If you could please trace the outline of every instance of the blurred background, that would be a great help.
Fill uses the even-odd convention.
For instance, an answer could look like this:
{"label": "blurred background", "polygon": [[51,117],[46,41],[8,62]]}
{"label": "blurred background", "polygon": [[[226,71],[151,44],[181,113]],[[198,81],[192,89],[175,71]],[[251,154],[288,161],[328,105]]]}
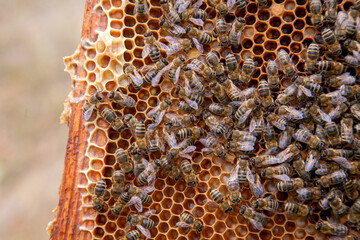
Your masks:
{"label": "blurred background", "polygon": [[60,1],[54,0],[43,1],[39,0],[13,0],[3,1],[0,10],[0,28],[2,35],[0,39],[0,166],[0,239],[13,240],[25,239],[29,240],[49,239],[46,231],[47,223],[54,218],[52,211],[58,203],[58,190],[62,175],[68,129],[66,125],[60,125],[59,118],[63,108],[63,103],[71,87],[71,78],[64,70],[63,57],[73,53],[79,42],[85,4],[85,1],[64,0]]}

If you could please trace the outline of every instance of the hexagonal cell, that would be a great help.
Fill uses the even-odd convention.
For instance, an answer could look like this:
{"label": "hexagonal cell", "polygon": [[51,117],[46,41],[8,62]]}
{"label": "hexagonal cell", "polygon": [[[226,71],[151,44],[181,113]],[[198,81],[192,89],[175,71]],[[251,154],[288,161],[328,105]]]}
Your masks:
{"label": "hexagonal cell", "polygon": [[258,8],[257,4],[255,3],[249,3],[246,8],[247,8],[247,12],[249,13],[253,13],[253,14],[257,12]]}
{"label": "hexagonal cell", "polygon": [[303,41],[303,33],[300,31],[294,31],[291,36],[293,37],[291,38],[295,41],[300,42],[302,39]]}
{"label": "hexagonal cell", "polygon": [[285,234],[283,239],[286,240],[294,240],[295,239],[293,235],[291,234]]}
{"label": "hexagonal cell", "polygon": [[254,42],[257,44],[261,44],[265,41],[265,37],[264,34],[256,34],[254,37]]}
{"label": "hexagonal cell", "polygon": [[279,38],[281,34],[279,30],[278,29],[270,28],[266,33],[266,37],[270,39],[275,39]]}
{"label": "hexagonal cell", "polygon": [[98,238],[102,238],[103,237],[105,232],[104,231],[101,227],[96,227],[93,231],[93,235]]}
{"label": "hexagonal cell", "polygon": [[[266,41],[264,45],[266,50],[271,51],[275,51],[277,47],[277,42],[275,41]],[[264,57],[265,60],[272,59],[268,57],[267,58],[267,59]]]}
{"label": "hexagonal cell", "polygon": [[293,232],[296,228],[296,226],[294,222],[287,221],[285,225],[285,228],[287,232]]}
{"label": "hexagonal cell", "polygon": [[288,36],[285,35],[281,37],[280,40],[280,44],[284,46],[289,46],[290,42],[291,42],[291,38]]}
{"label": "hexagonal cell", "polygon": [[254,233],[249,233],[246,238],[246,240],[259,240],[259,236]]}
{"label": "hexagonal cell", "polygon": [[193,217],[200,218],[204,216],[204,209],[201,207],[195,207],[192,212],[192,214],[195,216]]}
{"label": "hexagonal cell", "polygon": [[273,235],[277,237],[281,237],[284,233],[285,231],[284,227],[280,226],[275,226],[272,231]]}
{"label": "hexagonal cell", "polygon": [[252,40],[248,39],[244,39],[243,43],[242,41],[242,46],[247,49],[250,49],[253,45],[253,44]]}
{"label": "hexagonal cell", "polygon": [[244,237],[248,232],[248,228],[246,226],[242,225],[238,225],[235,229],[235,232],[238,237]]}
{"label": "hexagonal cell", "polygon": [[253,49],[254,54],[257,55],[261,55],[263,53],[264,49],[262,46],[263,45],[255,45]]}
{"label": "hexagonal cell", "polygon": [[255,25],[255,29],[259,32],[265,32],[267,30],[268,26],[266,22],[257,22]]}
{"label": "hexagonal cell", "polygon": [[293,21],[295,18],[295,16],[293,12],[287,11],[283,14],[283,19],[284,21],[289,23]]}
{"label": "hexagonal cell", "polygon": [[253,25],[256,21],[256,20],[255,16],[251,15],[249,15],[245,18],[246,22],[246,25]]}
{"label": "hexagonal cell", "polygon": [[260,237],[260,239],[264,240],[268,240],[272,239],[272,234],[271,232],[267,230],[262,230],[264,231],[261,231],[259,235]]}
{"label": "hexagonal cell", "polygon": [[275,60],[276,58],[276,57],[275,53],[271,52],[265,52],[264,55],[264,59],[265,61],[269,61],[271,58],[271,60]]}

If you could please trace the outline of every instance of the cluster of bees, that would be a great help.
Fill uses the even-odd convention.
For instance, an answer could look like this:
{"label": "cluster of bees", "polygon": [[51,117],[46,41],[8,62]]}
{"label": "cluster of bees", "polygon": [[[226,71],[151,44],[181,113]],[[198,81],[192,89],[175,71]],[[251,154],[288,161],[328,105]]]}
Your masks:
{"label": "cluster of bees", "polygon": [[[111,189],[107,188],[105,178],[96,184],[93,196],[93,209],[100,212],[106,204],[104,197],[109,191],[115,200],[110,212],[117,217],[126,208],[133,205],[139,213],[127,215],[126,235],[122,239],[135,240],[140,238],[141,233],[146,237],[151,238],[150,229],[156,225],[149,217],[152,211],[141,214],[144,205],[153,201],[149,195],[154,189],[156,177],[160,172],[177,181],[185,181],[188,187],[198,187],[197,173],[193,170],[191,153],[195,151],[197,142],[201,143],[204,155],[233,162],[234,168],[227,182],[227,193],[210,187],[208,204],[216,205],[229,214],[241,214],[255,229],[262,230],[267,218],[261,211],[285,212],[297,216],[311,216],[315,202],[317,209],[331,211],[331,217],[316,223],[317,230],[336,239],[357,239],[355,232],[360,230],[360,182],[357,178],[360,173],[360,91],[356,76],[360,66],[360,1],[356,0],[348,12],[338,11],[336,0],[310,0],[310,20],[320,33],[307,48],[304,58],[306,72],[299,72],[292,62],[291,55],[284,49],[278,50],[276,59],[270,59],[265,63],[267,76],[254,87],[249,85],[258,67],[252,58],[242,59],[230,49],[241,47],[241,35],[246,22],[241,16],[229,24],[225,19],[231,9],[246,10],[247,0],[208,0],[207,4],[216,10],[213,33],[202,30],[207,13],[201,8],[203,1],[177,0],[161,0],[163,15],[159,20],[161,28],[169,33],[165,38],[169,44],[158,41],[151,32],[146,33],[142,57],[149,57],[154,64],[138,69],[129,63],[123,66],[124,73],[118,80],[126,80],[135,90],[158,85],[166,79],[173,83],[172,96],[161,100],[156,107],[147,112],[146,119],[137,119],[132,113],[121,116],[110,106],[97,107],[105,102],[115,103],[122,108],[135,108],[136,100],[119,90],[108,92],[100,90],[87,98],[83,107],[85,120],[89,120],[94,112],[98,112],[114,131],[122,132],[127,127],[135,140],[128,149],[118,148],[114,154],[120,169],[113,172]],[[278,202],[273,195],[264,195],[263,182],[267,179],[275,180],[277,192],[289,192],[294,196],[292,200],[285,203]],[[177,225],[200,233],[204,227],[202,221],[189,213],[183,212]],[[143,0],[135,0],[134,15],[141,16],[148,14],[148,3]],[[229,51],[222,61],[216,52],[206,50],[215,39],[220,49],[227,47]],[[252,201],[242,198],[242,191],[249,188],[252,193]],[[198,57],[190,60],[186,56],[189,51],[199,51]],[[126,183],[125,175],[134,175],[137,183]],[[268,7],[268,1],[257,0],[258,8]],[[159,154],[157,160],[149,161],[149,154]],[[152,120],[152,124],[144,125],[147,118]],[[291,82],[285,86],[280,79]],[[214,101],[210,104],[206,103],[208,98]]]}

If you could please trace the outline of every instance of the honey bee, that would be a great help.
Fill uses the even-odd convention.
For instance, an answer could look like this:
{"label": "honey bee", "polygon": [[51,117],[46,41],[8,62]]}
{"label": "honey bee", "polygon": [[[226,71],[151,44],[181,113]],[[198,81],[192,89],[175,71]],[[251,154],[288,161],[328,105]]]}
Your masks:
{"label": "honey bee", "polygon": [[352,50],[359,51],[360,51],[360,43],[358,41],[350,39],[346,39],[343,44],[343,48],[344,48],[350,52],[354,51]]}
{"label": "honey bee", "polygon": [[257,139],[251,132],[238,130],[234,129],[230,134],[229,137],[230,138],[235,141],[239,141],[252,142],[254,143],[257,142]]}
{"label": "honey bee", "polygon": [[316,149],[311,149],[309,152],[309,153],[306,160],[305,170],[306,172],[310,172],[314,167],[319,160],[321,156],[319,151],[315,150]]}
{"label": "honey bee", "polygon": [[[240,44],[242,33],[243,30],[245,25],[245,19],[240,17],[234,20],[231,26],[231,29],[229,35],[229,43],[235,47],[238,47]],[[240,2],[241,0],[237,1]],[[246,1],[242,1],[245,2],[246,4]],[[228,2],[229,4],[229,1]]]}
{"label": "honey bee", "polygon": [[232,211],[232,207],[231,206],[226,200],[223,194],[218,191],[218,190],[212,188],[211,187],[209,191],[211,199],[226,213],[230,213]]}
{"label": "honey bee", "polygon": [[214,114],[221,116],[230,116],[233,112],[234,111],[232,106],[228,105],[224,105],[219,103],[212,103],[209,107],[209,111],[213,113]]}
{"label": "honey bee", "polygon": [[228,12],[228,10],[226,4],[221,0],[207,0],[208,5],[209,5],[214,8],[215,8],[218,17],[224,17]]}
{"label": "honey bee", "polygon": [[231,101],[226,92],[224,87],[222,85],[215,81],[214,81],[209,84],[211,91],[214,95],[217,100],[221,103],[225,105],[226,105]]}
{"label": "honey bee", "polygon": [[140,235],[141,233],[137,230],[134,230],[130,231],[123,237],[118,240],[136,240],[140,239]]}
{"label": "honey bee", "polygon": [[135,0],[134,15],[136,15],[140,17],[141,17],[147,14],[149,10],[147,3],[147,1],[145,0]]}
{"label": "honey bee", "polygon": [[348,14],[342,11],[339,11],[337,15],[337,18],[335,24],[335,28],[334,32],[336,36],[339,41],[345,41],[346,39],[346,27],[348,23]]}
{"label": "honey bee", "polygon": [[182,177],[182,173],[181,168],[173,164],[173,161],[169,161],[165,158],[164,158],[160,160],[160,164],[162,168],[163,168],[165,172],[171,179],[178,180]]}
{"label": "honey bee", "polygon": [[287,202],[286,204],[285,202],[284,208],[285,212],[299,216],[308,216],[310,214],[311,210],[311,209],[308,205],[296,203],[291,203]]}
{"label": "honey bee", "polygon": [[332,173],[321,177],[319,181],[318,181],[321,186],[326,188],[332,185],[338,184],[342,182],[347,178],[347,173],[343,170],[341,169]]}
{"label": "honey bee", "polygon": [[273,211],[277,211],[279,207],[279,202],[275,200],[274,200],[272,195],[269,196],[264,198],[259,198],[255,200],[251,203],[251,205],[254,209],[259,211],[262,210]]}
{"label": "honey bee", "polygon": [[259,108],[255,108],[255,109],[252,114],[252,117],[250,121],[249,130],[251,132],[256,136],[258,136],[262,133],[264,128],[264,124],[263,111]]}
{"label": "honey bee", "polygon": [[342,96],[342,94],[340,90],[338,90],[325,94],[321,94],[319,97],[319,102],[320,106],[326,106],[330,104],[337,104],[342,103],[347,101],[346,97]]}
{"label": "honey bee", "polygon": [[276,186],[277,190],[281,192],[288,192],[297,190],[304,187],[304,181],[300,178],[294,178],[296,179],[292,179],[289,181],[282,181],[277,183]]}
{"label": "honey bee", "polygon": [[142,212],[142,205],[143,203],[146,204],[150,203],[152,200],[148,193],[150,193],[155,190],[153,185],[141,187],[135,187],[134,185],[130,184],[129,184],[125,187],[124,191],[128,193],[131,198],[127,205],[130,206],[134,204],[135,204],[135,208],[136,208],[138,212]]}
{"label": "honey bee", "polygon": [[227,146],[226,146],[228,150],[235,153],[248,154],[252,153],[255,149],[254,150],[255,143],[250,141],[228,141]]}
{"label": "honey bee", "polygon": [[268,122],[269,123],[277,128],[281,130],[285,130],[287,123],[285,120],[274,113],[270,113],[266,118],[266,119]]}
{"label": "honey bee", "polygon": [[341,46],[338,41],[333,31],[327,28],[325,28],[322,32],[322,36],[328,49],[333,55],[338,56],[340,55],[342,51]]}
{"label": "honey bee", "polygon": [[303,113],[295,108],[290,106],[283,105],[278,108],[278,114],[286,120],[294,120],[294,121],[303,119]]}
{"label": "honey bee", "polygon": [[338,149],[326,148],[322,153],[322,158],[324,158],[326,160],[331,160],[337,163],[341,166],[348,169],[352,167],[351,166],[350,162],[348,162],[347,158],[349,158],[353,155],[353,151],[344,149]]}
{"label": "honey bee", "polygon": [[143,79],[142,77],[135,67],[128,63],[125,63],[123,67],[123,72],[125,73],[121,75],[118,80],[120,83],[122,80],[126,80],[130,83],[131,82],[135,90],[140,90],[143,83]]}
{"label": "honey bee", "polygon": [[[239,179],[240,179],[239,175],[240,163],[238,163],[236,168],[235,168],[230,176],[226,185],[229,192],[229,196],[228,196],[232,205],[236,205],[239,204],[242,198],[240,190]],[[245,177],[245,181],[247,181],[246,176]]]}
{"label": "honey bee", "polygon": [[[207,17],[207,11],[206,13],[203,9],[192,7],[194,8],[183,10],[185,11],[181,12],[181,18],[183,22],[189,21],[194,24],[196,25],[203,26],[204,22],[203,22]],[[201,2],[202,4],[202,1]]]}
{"label": "honey bee", "polygon": [[[339,94],[346,96],[350,98],[355,97],[355,99],[357,99],[359,98],[360,88],[358,85],[354,85],[350,86],[348,85],[344,85],[339,88],[341,90],[337,91],[341,93]],[[343,97],[345,99],[341,102],[345,102],[347,98]]]}
{"label": "honey bee", "polygon": [[262,170],[261,172],[261,176],[268,179],[272,179],[274,178],[283,181],[289,181],[291,180],[289,176],[290,174],[291,176],[291,169],[286,165],[279,165],[281,166],[272,167],[268,167]]}
{"label": "honey bee", "polygon": [[182,99],[191,107],[194,109],[198,109],[199,107],[199,105],[203,104],[204,100],[203,96],[199,94],[195,93],[191,91],[190,86],[187,86],[184,88],[180,85],[179,84],[175,90],[175,93]]}
{"label": "honey bee", "polygon": [[275,101],[276,104],[279,105],[285,105],[289,103],[291,101],[295,99],[297,92],[298,94],[298,88],[294,85],[296,84],[292,84],[286,88],[282,93],[280,93]]}
{"label": "honey bee", "polygon": [[147,130],[148,144],[148,149],[150,153],[154,153],[160,150],[162,151],[160,152],[165,152],[165,148],[163,143],[160,138],[156,129],[152,128],[149,126]]}
{"label": "honey bee", "polygon": [[333,211],[335,215],[339,216],[340,217],[345,215],[347,211],[347,207],[345,206],[340,198],[340,197],[335,194],[332,194],[329,198],[329,205]]}
{"label": "honey bee", "polygon": [[231,81],[232,80],[226,79],[222,84],[223,88],[224,88],[227,95],[231,101],[238,101],[242,98],[242,94],[241,90],[236,87]]}
{"label": "honey bee", "polygon": [[186,28],[186,31],[187,35],[191,38],[194,43],[195,47],[199,50],[199,52],[203,53],[204,51],[202,44],[209,44],[212,42],[212,38],[210,34],[206,32],[200,30],[190,25]]}
{"label": "honey bee", "polygon": [[179,55],[179,56],[175,58],[172,62],[171,66],[168,72],[168,76],[169,80],[175,84],[178,82],[180,74],[181,68],[183,65],[185,61],[185,59],[183,55]]}
{"label": "honey bee", "polygon": [[195,123],[197,120],[195,116],[191,114],[179,115],[172,113],[168,113],[167,112],[166,117],[170,120],[164,124],[166,125],[168,130],[171,129],[175,128],[184,127],[190,126],[190,125]]}
{"label": "honey bee", "polygon": [[193,127],[184,128],[180,129],[176,134],[176,137],[180,138],[178,139],[192,138],[197,139],[203,136],[204,134],[204,130],[201,128],[197,126]]}
{"label": "honey bee", "polygon": [[177,222],[176,225],[177,226],[185,228],[190,228],[197,233],[200,233],[204,228],[204,227],[201,221],[190,214],[184,212],[180,214],[180,218],[181,222]]}
{"label": "honey bee", "polygon": [[293,163],[293,167],[296,172],[300,177],[306,181],[310,181],[311,177],[309,172],[306,171],[305,166],[305,162],[300,156],[296,156],[294,159]]}
{"label": "honey bee", "polygon": [[248,179],[247,177],[251,175],[247,173],[251,171],[249,167],[249,160],[248,156],[244,155],[243,155],[239,157],[236,168],[234,169],[230,177],[232,180],[235,174],[237,176],[237,180],[239,185],[244,185],[247,181],[248,183]]}
{"label": "honey bee", "polygon": [[195,109],[190,106],[186,101],[179,101],[177,105],[180,110],[185,112],[189,114],[193,114],[194,116],[198,116],[202,113],[203,109],[200,105],[198,108],[199,109]]}
{"label": "honey bee", "polygon": [[[83,112],[84,119],[87,121],[89,120],[94,110],[97,110],[97,105],[102,102],[103,98],[101,91],[97,91],[96,93],[92,94],[86,99],[82,108]],[[84,98],[82,97],[74,97],[76,98],[72,98],[71,101],[72,103],[76,103],[82,100]]]}
{"label": "honey bee", "polygon": [[198,181],[195,175],[189,160],[185,159],[182,159],[180,165],[181,170],[184,177],[185,181],[189,187],[194,187],[197,185]]}
{"label": "honey bee", "polygon": [[323,26],[323,21],[322,10],[321,1],[319,0],[311,0],[310,3],[310,12],[309,16],[311,17],[311,21],[314,26],[319,29]]}
{"label": "honey bee", "polygon": [[168,55],[172,55],[182,51],[186,52],[194,47],[194,44],[192,40],[187,38],[182,39],[180,38],[175,38],[170,36],[166,36],[165,39],[172,44],[166,49]]}
{"label": "honey bee", "polygon": [[264,225],[265,225],[266,220],[266,216],[262,214],[257,212],[252,208],[244,205],[240,209],[240,214],[249,221],[254,228],[261,231],[262,230]]}
{"label": "honey bee", "polygon": [[234,54],[230,53],[229,52],[226,56],[225,62],[226,64],[226,69],[228,73],[228,77],[232,82],[236,83],[239,81],[239,77],[240,73],[238,66],[238,62]]}
{"label": "honey bee", "polygon": [[94,194],[92,197],[93,205],[93,209],[96,211],[101,211],[105,203],[104,202],[104,198],[107,191],[106,188],[106,183],[105,179],[100,179],[96,184],[94,190]]}
{"label": "honey bee", "polygon": [[165,131],[164,132],[164,136],[170,148],[171,149],[167,152],[166,159],[170,162],[179,157],[188,158],[186,159],[191,159],[191,156],[187,154],[189,153],[192,152],[197,148],[194,146],[187,146],[181,147],[180,143],[178,146],[175,135],[176,134],[172,133],[170,134]]}
{"label": "honey bee", "polygon": [[269,165],[273,165],[281,163],[281,159],[276,156],[265,154],[267,155],[259,155],[255,157],[250,159],[250,162],[253,166],[258,167],[265,167]]}
{"label": "honey bee", "polygon": [[348,228],[344,225],[337,223],[325,221],[321,221],[317,223],[316,222],[315,229],[325,234],[331,235],[342,236],[346,236],[348,233]]}
{"label": "honey bee", "polygon": [[129,206],[128,203],[129,202],[131,198],[127,192],[123,192],[117,199],[111,211],[116,216],[120,215],[123,211],[125,208]]}
{"label": "honey bee", "polygon": [[207,154],[213,154],[218,157],[223,158],[225,157],[226,153],[226,151],[223,145],[210,133],[207,134],[209,135],[205,138],[201,138],[200,141],[205,147],[206,148],[202,148],[201,151],[206,153]]}
{"label": "honey bee", "polygon": [[296,125],[292,123],[288,122],[285,128],[285,130],[280,133],[278,145],[280,149],[284,149],[288,146],[290,145],[292,137],[295,131]]}
{"label": "honey bee", "polygon": [[178,38],[182,38],[186,32],[186,30],[182,27],[169,21],[165,18],[161,18],[160,23],[160,27],[166,30],[174,36]]}
{"label": "honey bee", "polygon": [[280,160],[282,162],[289,162],[293,160],[296,156],[300,154],[300,152],[302,149],[301,144],[300,144],[296,142],[290,145],[284,150],[281,152],[277,154],[277,156]]}
{"label": "honey bee", "polygon": [[229,44],[229,38],[227,32],[227,24],[224,18],[219,18],[216,20],[215,27],[214,31],[218,42],[221,47],[227,47]]}
{"label": "honey bee", "polygon": [[307,144],[310,148],[314,149],[321,150],[325,147],[325,143],[324,142],[320,140],[320,138],[315,135],[314,135],[307,130],[305,129],[297,129],[294,135],[293,134],[294,139],[300,142]]}
{"label": "honey bee", "polygon": [[206,82],[208,80],[210,81],[215,78],[215,72],[205,64],[199,60],[197,59],[192,59],[191,63],[187,65],[189,68],[198,73],[205,78]]}
{"label": "honey bee", "polygon": [[333,236],[328,239],[331,240],[358,240],[358,237],[352,234],[350,234],[344,237],[337,237]]}
{"label": "honey bee", "polygon": [[276,152],[278,145],[276,139],[275,132],[273,127],[268,121],[264,126],[263,134],[265,143],[265,148],[267,149],[267,153],[270,154]]}
{"label": "honey bee", "polygon": [[[230,126],[229,124],[233,123],[232,122],[231,118],[225,117],[222,121],[218,120],[214,115],[213,116],[210,112],[206,111],[203,114],[203,118],[205,122],[205,124],[209,127],[211,131],[214,135],[219,136],[226,133]],[[229,119],[229,123],[228,121]]]}
{"label": "honey bee", "polygon": [[358,198],[352,206],[351,205],[350,212],[355,214],[358,215],[360,214],[360,201]]}
{"label": "honey bee", "polygon": [[336,194],[336,191],[339,191],[337,190],[332,189],[332,190],[319,200],[318,205],[319,203],[320,208],[324,210],[328,210],[330,207],[329,202],[329,198],[332,197],[333,194]]}
{"label": "honey bee", "polygon": [[190,88],[192,92],[199,94],[204,94],[206,91],[204,86],[202,82],[198,76],[196,75],[194,71],[187,67],[185,67],[184,69],[183,67],[185,82],[185,87],[189,89]]}
{"label": "honey bee", "polygon": [[268,62],[266,69],[268,83],[271,90],[274,91],[278,89],[279,89],[280,85],[278,72],[278,68],[274,60],[269,59]]}
{"label": "honey bee", "polygon": [[262,197],[264,194],[264,189],[262,185],[260,176],[259,175],[255,173],[255,174],[252,173],[248,167],[246,170],[246,174],[247,178],[250,188],[251,192],[253,193],[256,198]]}
{"label": "honey bee", "polygon": [[[156,40],[152,33],[150,32],[149,32],[144,35],[145,39],[145,45],[142,51],[142,58],[146,58],[149,54],[151,61],[153,61],[155,63],[159,61],[160,61],[161,57],[160,52],[160,48],[163,49],[168,49],[168,47],[164,44]],[[166,1],[168,0],[163,0]]]}
{"label": "honey bee", "polygon": [[227,9],[230,10],[232,9],[235,4],[237,8],[240,9],[240,10],[245,8],[247,4],[247,1],[245,0],[231,0],[227,1]]}
{"label": "honey bee", "polygon": [[358,103],[354,103],[356,104],[352,104],[350,108],[350,110],[353,116],[354,117],[358,120],[360,121],[360,104]]}
{"label": "honey bee", "polygon": [[332,164],[328,163],[318,163],[316,166],[317,170],[316,168],[315,174],[318,175],[322,176],[327,175],[335,171],[339,170],[339,165]]}
{"label": "honey bee", "polygon": [[145,123],[141,120],[142,121],[138,121],[135,126],[135,141],[132,145],[133,148],[139,153],[143,154],[145,153],[147,149],[146,132]]}
{"label": "honey bee", "polygon": [[[350,164],[351,164],[351,166],[349,170],[350,174],[355,174],[359,175],[360,173],[360,162],[358,161],[352,161]],[[356,155],[360,153],[359,152],[358,150],[354,152],[354,160],[355,160],[355,157],[359,157]]]}
{"label": "honey bee", "polygon": [[147,230],[155,227],[155,222],[147,217],[151,214],[151,211],[149,211],[144,214],[145,215],[133,214],[129,214],[126,219],[128,226],[128,227],[133,226],[135,226],[145,237],[150,238],[151,238],[151,234],[149,230]]}
{"label": "honey bee", "polygon": [[147,184],[152,186],[155,180],[157,171],[159,170],[160,164],[158,160],[154,160],[153,163],[149,163],[145,166],[145,170],[140,173],[136,178],[137,182],[142,186]]}
{"label": "honey bee", "polygon": [[135,107],[136,103],[134,99],[133,98],[122,93],[120,89],[117,91],[111,91],[109,94],[109,99],[118,104],[122,106],[123,107]]}
{"label": "honey bee", "polygon": [[349,104],[346,102],[342,103],[339,103],[336,107],[332,108],[328,115],[329,115],[329,117],[333,120],[335,120],[341,117],[349,108]]}
{"label": "honey bee", "polygon": [[337,18],[337,1],[335,0],[325,0],[324,2],[325,6],[324,8],[326,9],[325,14],[325,18],[328,22],[332,23],[336,23],[335,22]]}
{"label": "honey bee", "polygon": [[166,59],[161,59],[160,61],[156,62],[156,63],[153,68],[150,69],[145,75],[144,79],[145,83],[151,84],[153,87],[157,86],[160,82],[162,75],[164,75],[166,71],[168,71],[171,67],[171,66]]}
{"label": "honey bee", "polygon": [[239,82],[241,87],[246,87],[249,83],[252,78],[253,74],[255,71],[255,64],[253,59],[249,57],[250,58],[245,59],[240,75]]}
{"label": "honey bee", "polygon": [[138,177],[140,173],[144,171],[147,165],[149,164],[147,160],[143,158],[143,153],[139,153],[136,149],[133,149],[130,153],[132,156],[132,160],[134,164],[134,173],[135,177]]}
{"label": "honey bee", "polygon": [[309,113],[316,122],[321,123],[324,121],[327,122],[331,122],[331,118],[323,111],[322,111],[318,105],[314,104],[311,102],[310,101],[307,105],[309,112]]}
{"label": "honey bee", "polygon": [[160,3],[163,14],[167,19],[170,22],[177,25],[181,22],[181,18],[177,11],[172,7],[171,3],[167,0],[161,0]]}
{"label": "honey bee", "polygon": [[316,64],[316,66],[318,70],[328,72],[329,75],[337,75],[342,74],[345,70],[345,66],[341,63],[340,62],[323,60],[324,61],[318,61]]}
{"label": "honey bee", "polygon": [[301,188],[296,191],[298,195],[297,199],[303,201],[310,200],[319,200],[322,196],[322,192],[320,187],[308,187],[306,188]]}
{"label": "honey bee", "polygon": [[225,69],[222,63],[221,64],[218,56],[217,53],[213,52],[210,52],[206,54],[206,59],[210,66],[212,66],[213,70],[214,70],[216,78],[219,82],[223,82],[226,78],[225,71]]}
{"label": "honey bee", "polygon": [[320,48],[318,44],[316,43],[311,43],[308,48],[307,50],[306,57],[305,66],[305,70],[308,72],[312,72],[317,69],[316,68],[315,65],[318,60],[320,53]]}
{"label": "honey bee", "polygon": [[168,111],[172,104],[170,100],[168,99],[164,99],[159,105],[151,110],[147,113],[147,117],[153,120],[154,122],[154,124],[152,124],[148,127],[153,128],[154,128],[160,124],[167,111]]}
{"label": "honey bee", "polygon": [[296,73],[295,68],[291,59],[290,58],[288,53],[283,49],[282,49],[278,51],[278,57],[279,65],[281,66],[282,70],[284,73],[286,77],[293,78]]}
{"label": "honey bee", "polygon": [[353,84],[356,80],[354,76],[351,76],[349,72],[347,72],[340,75],[333,75],[325,79],[324,80],[324,85],[336,88],[338,88],[344,85],[348,85]]}
{"label": "honey bee", "polygon": [[325,124],[325,128],[328,138],[329,141],[332,146],[336,148],[341,148],[342,145],[341,142],[340,132],[336,124],[337,123],[331,122],[326,122]]}
{"label": "honey bee", "polygon": [[118,170],[114,172],[112,178],[112,187],[111,192],[115,199],[116,199],[122,194],[124,185],[125,183],[125,176],[122,170]]}
{"label": "honey bee", "polygon": [[125,129],[125,126],[122,120],[117,116],[116,112],[109,108],[104,108],[101,108],[100,113],[103,119],[110,124],[111,128],[112,128],[116,131],[121,132]]}
{"label": "honey bee", "polygon": [[123,173],[127,175],[129,175],[133,174],[133,166],[128,156],[127,151],[121,148],[118,148],[114,154],[116,160],[119,164]]}
{"label": "honey bee", "polygon": [[269,85],[267,81],[266,80],[262,80],[259,82],[258,89],[257,87],[258,94],[262,104],[265,108],[267,108],[271,106],[273,106],[274,102],[273,98],[272,98]]}
{"label": "honey bee", "polygon": [[257,107],[258,107],[259,103],[257,98],[251,98],[246,101],[242,103],[235,113],[234,117],[238,120],[238,124],[241,124],[245,122],[253,110]]}

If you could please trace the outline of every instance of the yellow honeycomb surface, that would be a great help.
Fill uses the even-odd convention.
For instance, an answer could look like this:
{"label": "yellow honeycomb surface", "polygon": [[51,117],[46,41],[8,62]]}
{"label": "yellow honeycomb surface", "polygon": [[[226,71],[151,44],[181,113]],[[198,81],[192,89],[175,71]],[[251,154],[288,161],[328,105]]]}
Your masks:
{"label": "yellow honeycomb surface", "polygon": [[[235,167],[232,154],[225,159],[204,155],[201,151],[203,145],[197,140],[195,152],[190,153],[192,166],[199,182],[196,187],[188,187],[183,179],[176,181],[170,178],[161,170],[157,174],[153,192],[149,194],[153,201],[149,204],[144,204],[144,211],[155,210],[150,217],[157,226],[150,230],[152,238],[156,240],[169,239],[211,239],[215,240],[228,239],[266,240],[323,239],[328,238],[315,229],[315,223],[321,220],[326,220],[330,215],[325,211],[321,212],[316,203],[309,203],[314,211],[307,217],[298,217],[287,214],[282,210],[274,212],[262,211],[268,218],[263,230],[256,230],[239,212],[239,206],[235,206],[230,215],[208,204],[210,200],[209,188],[214,188],[226,195],[228,191],[226,185],[231,173]],[[80,46],[84,51],[85,59],[79,60],[77,51],[73,56],[65,58],[66,69],[72,76],[73,81],[80,82],[86,86],[85,98],[101,89],[105,99],[97,108],[110,107],[121,117],[127,114],[133,114],[135,118],[145,120],[145,126],[153,122],[145,115],[167,97],[172,103],[170,113],[180,113],[177,105],[179,98],[174,92],[175,86],[167,77],[163,77],[161,83],[155,87],[144,83],[139,91],[126,81],[119,81],[125,63],[130,63],[139,70],[144,66],[153,64],[149,57],[142,59],[142,51],[145,45],[144,34],[150,31],[158,41],[168,44],[165,38],[170,33],[160,28],[160,20],[162,13],[159,0],[148,0],[149,9],[148,14],[138,18],[134,14],[135,1],[100,0],[91,11],[93,18],[99,21],[95,34],[88,39],[82,39]],[[302,53],[319,32],[312,26],[309,14],[309,0],[269,0],[267,8],[259,8],[256,2],[249,1],[245,9],[239,10],[235,7],[225,16],[226,23],[231,23],[240,16],[246,20],[239,47],[230,47],[220,48],[214,36],[212,44],[204,45],[205,52],[214,51],[219,55],[221,62],[225,62],[226,55],[231,52],[237,55],[241,66],[246,58],[251,57],[256,63],[256,70],[248,87],[257,87],[260,80],[267,78],[266,69],[268,60],[276,60],[279,49],[286,49],[291,55],[298,73],[304,74],[304,63]],[[78,172],[80,183],[77,187],[82,197],[82,202],[79,210],[83,216],[80,228],[83,239],[97,239],[110,240],[122,238],[125,233],[126,218],[128,214],[137,212],[134,206],[128,207],[117,217],[112,214],[111,209],[116,202],[110,193],[112,185],[111,178],[114,172],[120,168],[113,154],[118,148],[129,149],[135,140],[128,128],[120,133],[112,129],[97,109],[85,124],[87,135],[87,146],[84,156],[85,166]],[[108,193],[105,198],[105,207],[98,213],[92,207],[95,184],[103,177],[106,181]],[[182,212],[190,213],[204,223],[204,230],[199,234],[177,226]],[[271,194],[281,203],[296,199],[296,192],[287,193],[279,192],[275,188],[276,180],[261,180],[266,194]],[[135,108],[124,108],[117,104],[110,102],[107,96],[109,92],[119,90],[136,100]],[[202,28],[212,34],[215,25],[216,17],[216,10],[203,2],[200,8],[205,10],[208,15]],[[249,204],[254,198],[247,183],[245,184],[240,205]],[[351,1],[339,0],[338,9],[347,11],[353,3]],[[203,54],[194,48],[185,54],[188,61]],[[145,155],[150,162],[163,157],[160,152]],[[291,84],[289,78],[280,77],[281,91]],[[213,96],[206,96],[204,106],[208,107],[212,102],[217,102]],[[126,182],[138,185],[134,176],[126,176]],[[83,70],[80,75],[72,71],[80,63]],[[258,143],[253,157],[263,150],[263,145]],[[161,50],[162,56],[171,62],[175,56],[166,56],[166,52]],[[68,112],[65,111],[62,120],[66,122]],[[274,100],[279,92],[273,92]],[[200,121],[199,126],[204,127],[204,123]],[[164,128],[163,123],[158,128]],[[175,163],[179,165],[179,158]],[[222,143],[226,145],[225,139]]]}

